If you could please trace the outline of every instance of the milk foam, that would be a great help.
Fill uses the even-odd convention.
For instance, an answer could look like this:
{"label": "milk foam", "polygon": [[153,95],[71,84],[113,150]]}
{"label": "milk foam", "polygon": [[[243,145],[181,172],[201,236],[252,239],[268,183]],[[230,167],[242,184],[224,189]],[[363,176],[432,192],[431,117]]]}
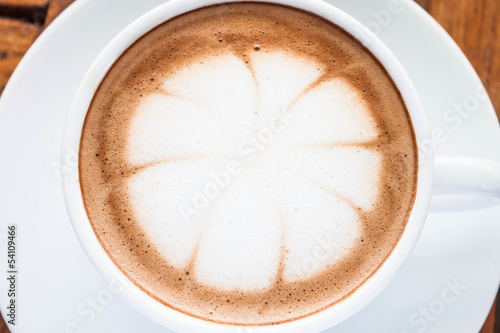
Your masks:
{"label": "milk foam", "polygon": [[305,91],[319,79],[324,72],[323,66],[301,58],[283,55],[283,52],[257,52],[251,55],[251,67],[255,77],[259,100],[258,128],[264,128],[268,127],[273,116],[278,112],[282,111],[292,105],[301,95]]}
{"label": "milk foam", "polygon": [[195,276],[201,283],[224,290],[261,291],[267,289],[273,284],[279,269],[282,235],[284,224],[281,216],[276,208],[276,201],[271,190],[263,180],[260,170],[250,170],[235,179],[225,194],[218,200],[213,203],[213,208],[207,213],[206,228],[201,236],[200,246],[195,264]]}
{"label": "milk foam", "polygon": [[410,118],[399,91],[383,67],[372,54],[342,29],[310,13],[275,4],[255,2],[233,2],[208,7],[178,16],[150,31],[123,53],[105,76],[94,96],[84,124],[79,155],[80,185],[89,220],[102,247],[125,276],[147,294],[173,310],[204,320],[231,325],[274,325],[307,317],[340,302],[357,289],[378,270],[401,238],[414,203],[418,168],[418,153]]}
{"label": "milk foam", "polygon": [[[131,122],[128,143],[128,158],[131,165],[145,166],[128,180],[129,198],[138,221],[160,253],[170,264],[179,269],[186,269],[193,264],[195,277],[200,283],[223,290],[261,291],[271,287],[281,273],[285,281],[305,280],[319,274],[344,258],[359,239],[361,232],[359,209],[369,213],[377,199],[382,159],[378,151],[364,147],[378,136],[375,122],[367,105],[354,87],[344,80],[336,78],[319,82],[324,72],[316,62],[281,52],[260,52],[253,54],[248,65],[236,55],[228,54],[191,65],[169,76],[162,86],[164,91],[148,95],[138,107]],[[233,159],[238,160],[243,169],[242,174],[232,177],[228,186],[221,189],[220,194],[211,199],[206,209],[198,210],[187,222],[181,213],[180,207],[192,204],[194,199],[212,179],[208,176],[224,169],[224,164]],[[251,163],[238,153],[237,147],[249,137],[267,127],[278,109],[289,116],[290,123],[274,137]],[[313,266],[302,263],[320,256]]]}
{"label": "milk foam", "polygon": [[209,173],[219,171],[223,165],[222,160],[205,158],[196,160],[184,160],[168,163],[162,163],[143,170],[130,179],[128,183],[130,201],[133,205],[137,219],[141,222],[141,225],[154,243],[168,260],[170,264],[177,268],[184,268],[189,264],[199,240],[206,221],[206,216],[192,216],[189,222],[184,219],[179,208],[183,204],[190,203],[196,195],[195,191],[210,181]]}
{"label": "milk foam", "polygon": [[163,95],[157,94],[149,95],[138,109],[131,130],[129,154],[129,161],[135,166],[153,161],[172,158],[214,155],[224,156],[235,151],[235,140],[240,141],[247,137],[255,126],[255,113],[258,107],[258,96],[254,79],[244,62],[231,54],[210,58],[185,68],[166,80],[163,85]]}

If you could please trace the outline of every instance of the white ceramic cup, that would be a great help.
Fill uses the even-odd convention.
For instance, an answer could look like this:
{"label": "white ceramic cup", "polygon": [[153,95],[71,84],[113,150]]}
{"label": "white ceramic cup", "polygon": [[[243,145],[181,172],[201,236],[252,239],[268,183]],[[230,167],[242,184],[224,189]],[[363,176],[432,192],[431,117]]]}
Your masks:
{"label": "white ceramic cup", "polygon": [[[160,24],[183,13],[217,3],[237,2],[242,0],[172,0],[142,16],[127,27],[105,48],[91,67],[83,81],[75,97],[66,126],[63,142],[62,164],[70,166],[62,176],[64,194],[67,207],[74,229],[85,251],[104,279],[120,290],[120,294],[141,312],[165,326],[181,332],[239,332],[244,330],[235,326],[217,324],[195,318],[176,311],[160,303],[142,291],[124,276],[103,250],[91,226],[84,206],[79,182],[78,153],[82,128],[89,105],[97,88],[107,72],[124,51],[143,35]],[[375,297],[392,279],[417,242],[426,219],[433,188],[434,168],[441,189],[448,192],[473,192],[500,197],[500,167],[497,163],[471,159],[439,159],[435,163],[433,153],[427,149],[420,149],[417,191],[415,203],[408,223],[400,240],[388,258],[377,272],[352,294],[344,300],[318,313],[299,320],[273,326],[252,327],[248,332],[317,332],[336,325],[361,309]],[[385,67],[400,91],[410,114],[419,147],[421,142],[431,142],[430,132],[424,112],[415,88],[400,63],[384,44],[369,30],[356,20],[337,8],[319,0],[267,0],[262,2],[283,4],[317,14],[341,27],[355,37],[371,51]],[[422,151],[426,152],[424,157]]]}

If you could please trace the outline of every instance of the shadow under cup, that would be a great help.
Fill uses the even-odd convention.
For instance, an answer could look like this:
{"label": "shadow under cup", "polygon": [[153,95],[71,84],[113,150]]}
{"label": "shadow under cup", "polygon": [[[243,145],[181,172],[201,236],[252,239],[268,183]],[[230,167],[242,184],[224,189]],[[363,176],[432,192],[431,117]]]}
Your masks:
{"label": "shadow under cup", "polygon": [[[433,155],[420,160],[418,167],[417,186],[414,204],[407,224],[399,240],[387,259],[383,263],[370,277],[351,294],[341,301],[318,312],[299,319],[272,326],[268,325],[253,327],[252,332],[289,332],[318,331],[331,327],[347,318],[359,310],[377,295],[389,282],[416,244],[426,218],[432,189]],[[63,176],[63,187],[67,208],[75,231],[84,249],[97,269],[109,283],[122,285],[121,295],[140,311],[162,324],[179,331],[202,332],[236,332],[235,326],[215,323],[195,318],[166,306],[136,285],[115,264],[103,247],[90,222],[82,195],[80,180],[81,170],[78,166],[73,166]],[[89,107],[98,88],[118,57],[145,34],[164,22],[190,11],[218,3],[237,3],[242,1],[182,1],[174,0],[160,6],[138,19],[125,29],[106,47],[93,64],[83,81],[75,98],[67,123],[63,141],[62,158],[63,163],[73,158],[75,153],[80,151],[82,132]],[[290,6],[315,14],[340,27],[363,44],[383,66],[393,81],[400,93],[410,116],[417,142],[426,142],[431,138],[424,113],[415,89],[404,70],[398,61],[381,41],[360,23],[335,7],[318,0],[275,0],[264,2]]]}

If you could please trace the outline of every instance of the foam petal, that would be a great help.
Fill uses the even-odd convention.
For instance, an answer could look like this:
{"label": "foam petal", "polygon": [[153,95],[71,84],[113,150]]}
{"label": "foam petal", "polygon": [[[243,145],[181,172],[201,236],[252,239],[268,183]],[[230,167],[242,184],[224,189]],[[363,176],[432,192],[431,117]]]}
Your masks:
{"label": "foam petal", "polygon": [[332,192],[307,179],[285,170],[273,173],[280,176],[268,179],[279,201],[279,207],[282,218],[286,223],[284,227],[285,231],[285,242],[286,254],[284,262],[284,277],[286,281],[303,280],[311,277],[331,267],[346,255],[358,239],[361,233],[361,223],[354,207]]}
{"label": "foam petal", "polygon": [[251,60],[252,68],[255,74],[257,80],[259,96],[259,129],[269,127],[272,116],[285,110],[312,84],[322,75],[323,70],[315,63],[302,58],[290,56],[283,52],[257,52],[252,55]]}
{"label": "foam petal", "polygon": [[297,101],[289,111],[291,122],[288,128],[281,135],[279,142],[284,145],[327,145],[343,143],[359,143],[368,142],[377,138],[378,134],[375,123],[368,106],[354,88],[341,79],[332,79],[317,86],[309,91]]}
{"label": "foam petal", "polygon": [[163,257],[167,259],[174,267],[183,268],[188,264],[193,255],[210,208],[210,201],[203,195],[204,185],[213,182],[209,175],[220,170],[223,166],[225,160],[207,159],[199,159],[159,164],[145,169],[130,178],[128,182],[129,198],[139,223]]}
{"label": "foam petal", "polygon": [[195,264],[195,273],[198,280],[205,284],[225,290],[239,290],[243,291],[258,290],[263,290],[270,287],[274,281],[279,267],[282,235],[281,220],[276,208],[275,200],[266,185],[256,177],[252,176],[252,169],[247,174],[235,179],[233,184],[215,205],[208,219],[206,229],[203,234]]}
{"label": "foam petal", "polygon": [[[243,60],[232,54],[227,54],[205,59],[201,62],[193,64],[170,76],[163,85],[166,92],[195,102],[210,111],[213,115],[227,130],[231,130],[234,136],[231,140],[242,141],[250,132],[254,128],[256,119],[255,114],[258,109],[258,97],[256,84],[251,72]],[[212,135],[219,134],[215,131]]]}
{"label": "foam petal", "polygon": [[268,155],[267,162],[279,165],[282,171],[288,170],[299,176],[309,179],[314,182],[317,186],[326,188],[360,208],[366,211],[372,210],[376,201],[379,190],[379,180],[382,163],[380,152],[360,147],[337,147],[291,147],[273,150]]}
{"label": "foam petal", "polygon": [[154,161],[169,159],[188,158],[230,154],[234,149],[233,138],[234,134],[207,109],[186,99],[158,94],[150,94],[138,108],[130,127],[129,136],[128,158],[131,165],[142,165]]}

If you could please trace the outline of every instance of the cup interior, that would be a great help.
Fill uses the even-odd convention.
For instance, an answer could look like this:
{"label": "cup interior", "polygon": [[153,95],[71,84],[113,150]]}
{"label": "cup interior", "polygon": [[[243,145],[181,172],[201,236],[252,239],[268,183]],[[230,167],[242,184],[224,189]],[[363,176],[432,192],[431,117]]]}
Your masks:
{"label": "cup interior", "polygon": [[[213,323],[191,317],[165,306],[149,296],[125,277],[108,256],[100,244],[92,228],[83,202],[79,179],[78,163],[64,163],[73,160],[78,155],[82,130],[86,114],[95,92],[107,72],[124,51],[142,36],[155,27],[183,13],[218,3],[238,2],[242,0],[172,0],[158,7],[136,20],[111,41],[94,62],[83,80],[72,105],[65,129],[61,158],[64,165],[72,165],[62,176],[62,181],[66,205],[74,229],[82,246],[92,262],[108,283],[121,285],[121,295],[140,311],[159,323],[179,331],[202,332],[236,332],[236,327]],[[371,301],[392,279],[417,242],[425,221],[431,196],[433,165],[432,153],[425,156],[419,156],[419,162],[416,198],[408,223],[400,240],[390,255],[379,269],[360,287],[350,297],[318,313],[295,321],[274,326],[253,327],[251,332],[291,332],[320,331],[338,324],[358,311]],[[258,0],[262,2],[282,4],[313,13],[339,26],[356,38],[369,49],[385,68],[398,88],[408,109],[413,125],[418,147],[431,140],[425,114],[414,86],[400,63],[387,47],[368,29],[347,14],[335,7],[319,0]]]}

